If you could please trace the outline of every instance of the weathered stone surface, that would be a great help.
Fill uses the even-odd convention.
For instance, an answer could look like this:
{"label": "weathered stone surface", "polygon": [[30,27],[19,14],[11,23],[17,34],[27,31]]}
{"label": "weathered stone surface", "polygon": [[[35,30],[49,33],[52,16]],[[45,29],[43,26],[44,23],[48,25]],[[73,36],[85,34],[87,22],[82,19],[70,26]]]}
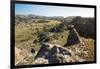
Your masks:
{"label": "weathered stone surface", "polygon": [[48,64],[48,60],[43,58],[37,58],[34,63],[37,64]]}
{"label": "weathered stone surface", "polygon": [[75,55],[74,51],[71,50],[64,47],[59,46],[59,45],[47,43],[43,43],[40,49],[35,58],[35,62],[33,63],[38,64],[46,64],[50,63],[48,64],[55,63],[62,63],[75,62],[79,62],[86,61],[84,60],[78,56],[76,55]]}
{"label": "weathered stone surface", "polygon": [[77,32],[74,28],[70,30],[70,32],[69,36],[67,40],[67,43],[63,46],[69,46],[80,43],[80,39],[78,34],[77,33]]}
{"label": "weathered stone surface", "polygon": [[24,50],[18,49],[16,46],[15,48],[15,65],[16,65],[22,61],[28,54],[27,50],[23,49]]}

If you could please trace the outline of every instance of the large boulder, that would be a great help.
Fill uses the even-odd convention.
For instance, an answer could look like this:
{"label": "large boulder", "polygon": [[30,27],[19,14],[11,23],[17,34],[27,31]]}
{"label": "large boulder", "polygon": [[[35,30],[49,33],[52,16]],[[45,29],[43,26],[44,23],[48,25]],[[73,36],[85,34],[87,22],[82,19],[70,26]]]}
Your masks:
{"label": "large boulder", "polygon": [[69,33],[70,33],[68,37],[67,42],[64,46],[67,47],[65,46],[69,46],[80,43],[80,37],[77,31],[75,30],[77,29],[72,28],[74,29],[71,29]]}
{"label": "large boulder", "polygon": [[[79,56],[75,56],[74,52],[73,51],[68,49],[64,47],[62,47],[56,44],[44,43],[43,43],[40,49],[35,58],[34,64],[45,64],[58,63],[66,63],[71,62],[80,61],[81,60],[82,61],[80,57]],[[78,60],[77,61],[77,59],[78,59]]]}

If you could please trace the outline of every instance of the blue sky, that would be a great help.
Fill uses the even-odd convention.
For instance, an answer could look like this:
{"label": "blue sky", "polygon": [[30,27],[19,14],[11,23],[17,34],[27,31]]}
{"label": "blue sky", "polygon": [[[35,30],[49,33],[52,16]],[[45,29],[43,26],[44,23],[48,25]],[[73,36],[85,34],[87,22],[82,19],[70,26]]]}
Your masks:
{"label": "blue sky", "polygon": [[20,14],[25,15],[32,14],[37,15],[50,16],[61,16],[65,17],[70,16],[76,16],[89,17],[94,17],[94,9],[92,8],[86,8],[72,7],[68,7],[54,6],[49,6],[45,5],[47,6],[43,5],[37,5],[23,4],[16,4],[15,7],[15,14]]}

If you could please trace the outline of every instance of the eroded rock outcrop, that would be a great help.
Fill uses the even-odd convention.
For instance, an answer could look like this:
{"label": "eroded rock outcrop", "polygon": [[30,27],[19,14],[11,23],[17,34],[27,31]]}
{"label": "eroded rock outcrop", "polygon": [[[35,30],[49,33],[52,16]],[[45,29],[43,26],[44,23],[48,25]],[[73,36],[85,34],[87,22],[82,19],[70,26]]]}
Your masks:
{"label": "eroded rock outcrop", "polygon": [[43,43],[40,49],[35,58],[35,59],[34,63],[37,64],[45,64],[58,63],[62,63],[75,62],[80,62],[85,61],[83,59],[76,55],[75,55],[74,51],[71,50],[64,47],[62,47],[56,44],[44,43]]}

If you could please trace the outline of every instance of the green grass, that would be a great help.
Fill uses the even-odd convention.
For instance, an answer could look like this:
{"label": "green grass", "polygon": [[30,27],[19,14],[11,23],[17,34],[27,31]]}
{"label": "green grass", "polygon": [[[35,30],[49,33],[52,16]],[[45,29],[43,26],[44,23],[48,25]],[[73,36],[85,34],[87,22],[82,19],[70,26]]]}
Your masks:
{"label": "green grass", "polygon": [[[39,42],[38,33],[43,32],[47,32],[49,28],[50,30],[52,27],[56,27],[54,26],[61,24],[59,23],[61,22],[52,20],[47,23],[27,23],[19,25],[16,25],[15,28],[15,43],[16,47],[21,48],[21,49],[24,48],[26,49],[30,47],[34,47],[37,51],[40,46],[40,42],[39,44],[38,40]],[[47,34],[50,33],[49,31]],[[36,41],[35,43],[33,42]]]}

